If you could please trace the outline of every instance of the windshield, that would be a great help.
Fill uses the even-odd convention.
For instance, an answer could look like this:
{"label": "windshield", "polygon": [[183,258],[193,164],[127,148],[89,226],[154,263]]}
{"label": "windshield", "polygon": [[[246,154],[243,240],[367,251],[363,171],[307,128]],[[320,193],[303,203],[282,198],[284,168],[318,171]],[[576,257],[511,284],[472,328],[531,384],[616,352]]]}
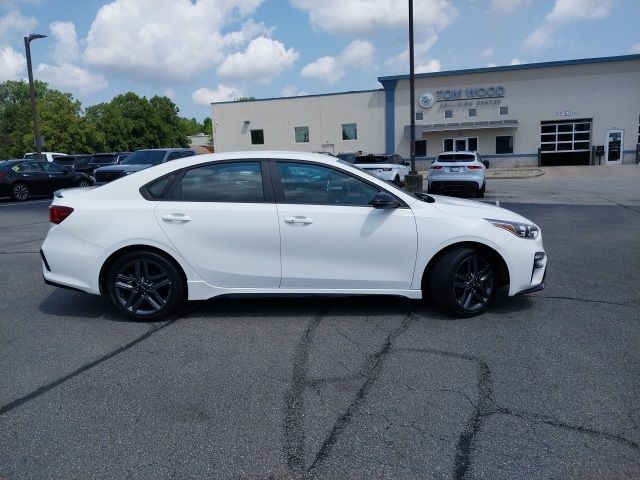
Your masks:
{"label": "windshield", "polygon": [[122,161],[121,164],[128,165],[138,164],[151,165],[156,165],[161,164],[163,160],[166,152],[161,150],[141,150],[135,152]]}
{"label": "windshield", "polygon": [[442,154],[438,156],[436,161],[441,162],[469,162],[474,160],[475,156],[471,154]]}
{"label": "windshield", "polygon": [[389,164],[393,163],[389,156],[385,155],[366,155],[362,156],[356,156],[355,159],[354,164]]}
{"label": "windshield", "polygon": [[116,156],[114,155],[94,155],[90,163],[95,164],[101,164],[116,163]]}

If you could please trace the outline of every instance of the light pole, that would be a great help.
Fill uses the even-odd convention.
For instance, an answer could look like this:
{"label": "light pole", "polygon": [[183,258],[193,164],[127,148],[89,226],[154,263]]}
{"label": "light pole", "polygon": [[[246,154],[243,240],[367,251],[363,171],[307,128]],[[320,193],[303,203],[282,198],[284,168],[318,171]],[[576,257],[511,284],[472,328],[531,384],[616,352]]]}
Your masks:
{"label": "light pole", "polygon": [[410,82],[410,114],[411,118],[410,127],[410,154],[411,170],[410,174],[405,176],[405,188],[411,192],[421,192],[423,187],[423,181],[422,176],[416,171],[415,158],[415,80],[414,57],[413,13],[413,0],[409,0],[408,4],[409,10],[409,46],[410,68],[410,73],[409,78]]}
{"label": "light pole", "polygon": [[46,35],[36,34],[31,34],[27,37],[24,37],[25,48],[26,52],[27,63],[30,91],[31,108],[32,112],[36,151],[38,159],[40,158],[42,148],[40,131],[37,110],[35,91],[33,77],[31,56],[30,47],[30,41],[41,38],[46,38]]}

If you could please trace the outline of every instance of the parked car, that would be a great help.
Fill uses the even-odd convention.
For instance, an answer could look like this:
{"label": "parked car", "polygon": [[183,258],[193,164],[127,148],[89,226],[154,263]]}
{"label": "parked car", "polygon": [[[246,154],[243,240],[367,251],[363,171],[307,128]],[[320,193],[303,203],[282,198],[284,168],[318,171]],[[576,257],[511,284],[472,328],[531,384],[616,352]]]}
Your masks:
{"label": "parked car", "polygon": [[40,195],[51,195],[55,190],[73,187],[87,187],[93,185],[91,178],[85,174],[72,171],[59,165],[45,161],[23,160],[11,160],[0,163],[0,197],[11,196],[14,200],[22,201],[31,196]]}
{"label": "parked car", "polygon": [[161,163],[195,155],[193,150],[185,148],[166,148],[164,149],[151,149],[139,150],[126,157],[119,165],[101,167],[94,172],[96,183],[100,185]]}
{"label": "parked car", "polygon": [[436,193],[450,191],[473,193],[476,197],[480,198],[484,197],[486,186],[486,181],[485,174],[488,162],[484,163],[477,152],[465,151],[460,151],[456,152],[442,152],[431,165],[428,176],[428,193]]}
{"label": "parked car", "polygon": [[157,320],[172,312],[184,299],[201,300],[223,295],[270,294],[384,294],[419,299],[430,295],[437,305],[453,315],[472,316],[484,311],[502,286],[509,296],[542,290],[547,261],[539,228],[531,221],[511,211],[488,204],[421,193],[411,194],[352,166],[323,155],[298,152],[253,151],[203,155],[164,163],[95,189],[59,191],[50,206],[51,227],[42,246],[42,272],[48,284],[107,296],[119,312],[137,320]]}
{"label": "parked car", "polygon": [[118,163],[119,157],[119,153],[115,152],[109,153],[97,153],[93,155],[93,157],[89,163],[88,167],[93,172],[97,169],[105,166],[114,165]]}
{"label": "parked car", "polygon": [[55,163],[65,168],[76,170],[76,164],[81,165],[83,159],[87,159],[87,164],[91,160],[92,156],[91,154],[72,154],[70,155],[58,156],[53,159],[53,163]]}
{"label": "parked car", "polygon": [[26,153],[23,157],[23,159],[38,160],[45,160],[43,161],[53,162],[55,158],[62,156],[66,156],[66,153],[56,152],[41,152],[40,156],[35,152]]}
{"label": "parked car", "polygon": [[369,154],[356,156],[353,165],[378,177],[396,184],[397,185],[403,185],[405,177],[410,172],[409,163],[403,160],[401,156],[397,154]]}

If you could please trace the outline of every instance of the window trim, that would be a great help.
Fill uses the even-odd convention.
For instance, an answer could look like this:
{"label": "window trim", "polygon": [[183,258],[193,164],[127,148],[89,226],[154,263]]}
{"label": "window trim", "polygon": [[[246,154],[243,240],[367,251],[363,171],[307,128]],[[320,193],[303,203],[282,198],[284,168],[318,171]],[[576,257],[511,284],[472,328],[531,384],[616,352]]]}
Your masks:
{"label": "window trim", "polygon": [[387,193],[394,197],[399,204],[399,208],[409,208],[406,202],[392,192],[381,186],[362,177],[355,175],[351,172],[336,167],[332,165],[306,160],[296,159],[276,158],[272,158],[268,161],[271,172],[270,177],[274,192],[276,204],[297,205],[304,205],[342,207],[375,208],[371,205],[334,204],[318,203],[287,202],[285,196],[284,189],[277,166],[278,162],[285,163],[299,163],[322,167],[339,172],[340,173],[349,176],[370,186],[377,189],[381,192]]}
{"label": "window trim", "polygon": [[[142,197],[147,201],[162,202],[201,203],[205,203],[254,204],[275,203],[275,198],[273,185],[267,159],[259,158],[242,158],[240,159],[230,159],[213,161],[194,165],[175,170],[152,180],[141,187],[139,191]],[[182,199],[181,184],[183,177],[189,170],[212,165],[219,165],[229,163],[247,163],[260,163],[264,198],[262,201],[241,202],[215,201],[211,200],[197,201],[187,201]],[[175,174],[176,178],[165,188],[160,198],[154,198],[148,193],[147,188],[149,185],[166,177]]]}

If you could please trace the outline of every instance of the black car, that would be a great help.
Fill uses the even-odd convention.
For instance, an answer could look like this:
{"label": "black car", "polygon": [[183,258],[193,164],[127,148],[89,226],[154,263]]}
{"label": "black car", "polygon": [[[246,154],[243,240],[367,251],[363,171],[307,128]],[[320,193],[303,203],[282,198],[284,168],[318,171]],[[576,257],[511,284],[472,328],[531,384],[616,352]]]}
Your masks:
{"label": "black car", "polygon": [[44,161],[22,160],[9,160],[0,162],[0,198],[9,196],[18,201],[26,200],[29,196],[42,195],[50,195],[58,189],[76,187],[87,187],[93,185],[92,178],[83,173],[75,172],[56,164]]}
{"label": "black car", "polygon": [[162,149],[152,149],[138,150],[130,155],[118,165],[107,166],[100,168],[95,171],[95,178],[96,184],[103,184],[149,167],[180,158],[196,155],[193,150],[185,148],[164,148]]}
{"label": "black car", "polygon": [[59,156],[54,158],[53,162],[63,167],[79,171],[81,171],[76,168],[77,164],[79,166],[88,164],[92,157],[92,154],[70,154],[72,155]]}
{"label": "black car", "polygon": [[90,154],[82,155],[74,155],[75,158],[74,163],[74,171],[82,173],[91,174],[96,169],[90,166],[90,163],[94,156]]}

